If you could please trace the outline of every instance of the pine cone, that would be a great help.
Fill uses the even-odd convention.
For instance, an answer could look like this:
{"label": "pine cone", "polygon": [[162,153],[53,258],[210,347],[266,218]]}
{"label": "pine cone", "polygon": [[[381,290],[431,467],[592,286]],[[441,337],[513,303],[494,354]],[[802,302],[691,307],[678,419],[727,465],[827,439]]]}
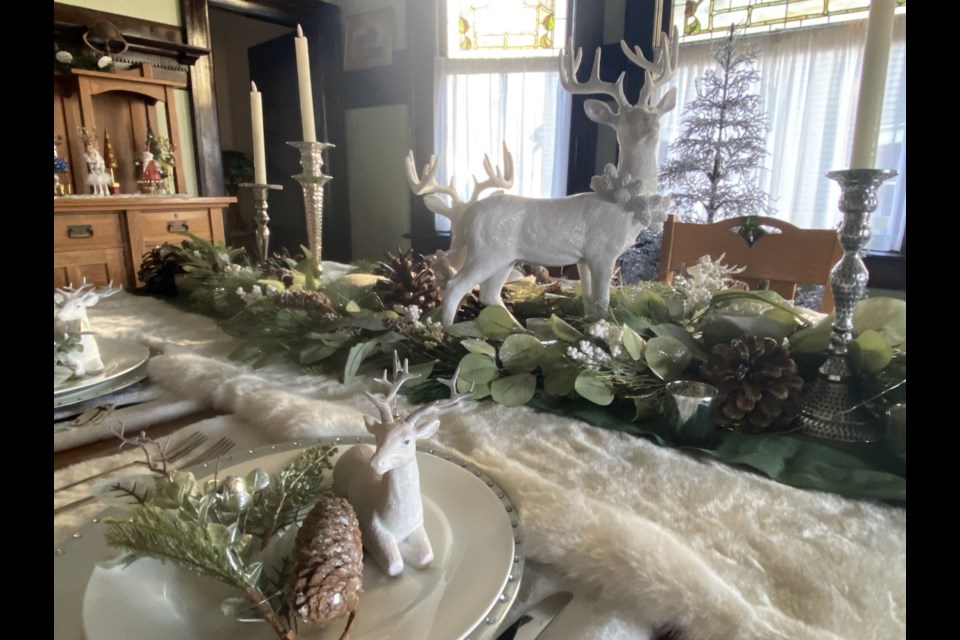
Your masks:
{"label": "pine cone", "polygon": [[[291,258],[287,249],[283,248],[278,252],[272,252],[262,266],[262,271],[265,277],[271,279],[276,279],[282,281],[289,287],[292,282],[292,277],[293,273],[291,269],[290,261],[297,262]],[[287,275],[291,276],[290,284],[284,279]]]}
{"label": "pine cone", "polygon": [[166,244],[155,247],[143,255],[142,260],[138,273],[138,277],[144,284],[146,291],[154,295],[160,295],[168,297],[175,297],[178,293],[174,276],[182,271],[181,266],[186,260],[184,252],[195,248],[192,242],[185,240],[181,244],[182,250],[172,245]]}
{"label": "pine cone", "polygon": [[[486,306],[480,300],[480,287],[476,287],[465,295],[459,307],[456,317],[456,321],[461,322],[475,319]],[[505,287],[501,289],[501,298],[508,311],[513,312],[513,304],[508,289]]]}
{"label": "pine cone", "polygon": [[349,636],[362,591],[363,553],[359,524],[353,508],[345,498],[335,497],[321,501],[312,508],[297,535],[293,553],[294,572],[289,601],[296,617],[322,626],[346,615],[351,615],[342,638]]}
{"label": "pine cone", "polygon": [[409,250],[397,256],[387,252],[387,262],[381,262],[374,273],[388,279],[378,281],[375,290],[383,305],[388,309],[392,309],[396,305],[406,306],[415,305],[424,313],[442,304],[442,295],[434,272],[429,263],[422,254]]}
{"label": "pine cone", "polygon": [[700,372],[703,379],[718,388],[714,414],[719,424],[752,434],[782,430],[788,427],[799,411],[803,380],[798,374],[797,364],[789,357],[789,351],[774,339],[745,336],[730,343],[715,345],[709,359],[701,367]]}
{"label": "pine cone", "polygon": [[295,290],[288,290],[279,294],[276,298],[277,304],[282,307],[289,308],[311,310],[315,310],[325,314],[335,314],[333,305],[328,297],[323,293],[319,291]]}

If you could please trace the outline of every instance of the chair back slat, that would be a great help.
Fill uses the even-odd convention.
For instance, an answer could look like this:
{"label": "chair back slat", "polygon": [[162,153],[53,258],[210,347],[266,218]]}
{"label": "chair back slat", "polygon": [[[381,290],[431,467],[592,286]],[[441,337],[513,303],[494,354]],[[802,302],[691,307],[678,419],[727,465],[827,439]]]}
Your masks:
{"label": "chair back slat", "polygon": [[737,231],[749,219],[745,217],[731,218],[708,224],[679,222],[673,214],[665,222],[658,279],[672,283],[674,274],[694,265],[705,254],[716,260],[724,253],[723,264],[744,267],[745,271],[737,277],[754,287],[761,281],[768,281],[769,288],[792,300],[797,284],[824,284],[824,294],[820,310],[827,313],[834,311],[834,303],[829,284],[831,269],[843,257],[836,230],[827,229],[802,229],[782,220],[760,216],[752,217],[751,223],[780,230],[760,236],[751,246]]}

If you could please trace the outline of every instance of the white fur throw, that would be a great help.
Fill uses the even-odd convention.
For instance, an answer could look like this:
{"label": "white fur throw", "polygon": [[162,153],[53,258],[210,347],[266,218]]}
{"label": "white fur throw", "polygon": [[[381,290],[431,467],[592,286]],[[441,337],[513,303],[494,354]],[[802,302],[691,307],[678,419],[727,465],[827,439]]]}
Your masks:
{"label": "white fur throw", "polygon": [[[788,487],[720,463],[698,461],[681,452],[624,434],[591,427],[577,420],[521,408],[507,408],[488,401],[462,404],[443,414],[435,443],[459,452],[497,480],[519,507],[527,557],[557,567],[578,596],[563,616],[570,622],[548,636],[554,638],[644,638],[653,626],[675,626],[689,639],[892,639],[906,636],[906,509]],[[361,392],[374,387],[364,374],[347,386],[330,377],[303,376],[287,363],[254,371],[223,358],[233,345],[207,318],[186,314],[155,300],[118,295],[90,311],[97,331],[136,333],[168,348],[151,362],[151,379],[178,397],[210,401],[214,407],[232,413],[272,440],[364,433],[360,413],[373,411]],[[574,620],[573,610],[592,612]]]}

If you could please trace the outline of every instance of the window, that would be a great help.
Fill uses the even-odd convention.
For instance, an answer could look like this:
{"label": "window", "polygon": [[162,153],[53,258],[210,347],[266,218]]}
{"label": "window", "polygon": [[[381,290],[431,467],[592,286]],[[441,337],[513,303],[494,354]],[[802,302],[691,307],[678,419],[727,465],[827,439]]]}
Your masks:
{"label": "window", "polygon": [[[515,173],[513,193],[533,197],[557,197],[565,195],[570,99],[559,80],[559,52],[567,39],[566,0],[447,0],[445,7],[446,52],[435,61],[435,143],[439,160],[438,181],[449,182],[453,177],[453,185],[464,198],[472,188],[472,174],[483,180],[482,159],[488,153],[493,163],[502,165],[501,142],[505,141],[514,159]],[[436,229],[449,230],[449,220],[437,215]]]}
{"label": "window", "polygon": [[[715,65],[705,38],[722,37],[731,23],[747,24],[741,43],[756,45],[760,50],[758,92],[771,127],[767,140],[768,157],[759,177],[760,186],[772,196],[779,217],[806,228],[830,228],[839,224],[839,187],[823,175],[829,170],[849,168],[867,22],[868,0],[703,0],[675,2],[674,20],[683,34],[675,83],[678,89],[678,107],[661,120],[660,162],[667,160],[669,143],[682,133],[683,106],[696,96],[696,79]],[[906,199],[906,59],[905,0],[899,0],[895,17],[876,166],[898,170],[898,177],[883,184],[879,192],[879,205],[872,217],[872,236],[868,249],[882,251],[899,250],[904,239]],[[770,20],[768,10],[776,9],[779,18]],[[816,27],[796,29],[790,27],[812,25]]]}

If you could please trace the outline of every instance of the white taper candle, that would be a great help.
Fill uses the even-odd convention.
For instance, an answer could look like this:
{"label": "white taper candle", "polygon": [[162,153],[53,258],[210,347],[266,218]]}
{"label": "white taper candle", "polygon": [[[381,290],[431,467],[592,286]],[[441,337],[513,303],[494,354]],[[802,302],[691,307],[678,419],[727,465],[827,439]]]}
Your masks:
{"label": "white taper candle", "polygon": [[316,136],[309,57],[307,40],[304,36],[301,26],[297,24],[297,35],[295,39],[297,68],[302,126],[303,141],[310,142],[316,142]]}
{"label": "white taper candle", "polygon": [[891,42],[895,0],[871,0],[869,14],[867,35],[855,123],[851,168],[875,168],[876,154],[882,111]]}
{"label": "white taper candle", "polygon": [[263,115],[262,100],[262,94],[258,91],[255,83],[251,81],[251,112],[255,179],[255,183],[260,184],[267,184],[267,177],[265,159],[265,149]]}

